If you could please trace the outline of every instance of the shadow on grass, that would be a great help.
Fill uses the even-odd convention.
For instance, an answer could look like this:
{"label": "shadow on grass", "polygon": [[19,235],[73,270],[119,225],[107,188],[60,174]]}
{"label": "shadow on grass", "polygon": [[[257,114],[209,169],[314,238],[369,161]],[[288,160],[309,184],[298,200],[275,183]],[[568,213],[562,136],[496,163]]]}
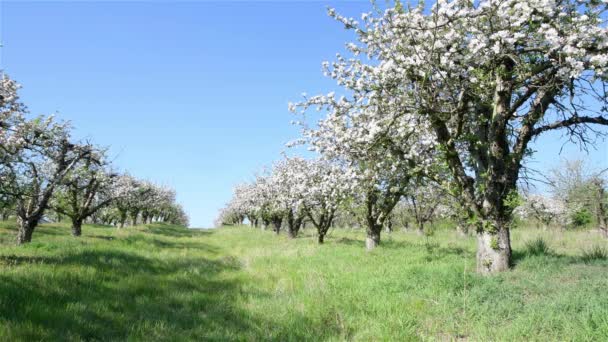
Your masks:
{"label": "shadow on grass", "polygon": [[[175,257],[168,259],[147,258],[136,254],[113,250],[90,250],[66,255],[62,257],[41,257],[7,256],[0,258],[0,264],[15,266],[9,276],[6,272],[0,276],[0,320],[5,329],[0,329],[0,337],[12,340],[265,340],[268,336],[268,327],[272,327],[272,338],[279,340],[300,340],[310,337],[299,334],[288,327],[271,322],[265,322],[245,311],[239,304],[256,293],[246,293],[237,277],[229,276],[240,269],[240,264],[234,258],[212,259]],[[306,323],[306,317],[297,317],[298,321]]]}
{"label": "shadow on grass", "polygon": [[528,267],[543,268],[550,266],[556,266],[579,265],[583,264],[588,265],[592,264],[608,266],[608,259],[601,257],[591,258],[582,250],[581,254],[573,255],[569,255],[558,253],[553,250],[542,253],[531,253],[527,249],[518,250],[512,250],[511,266],[515,268],[524,265]]}

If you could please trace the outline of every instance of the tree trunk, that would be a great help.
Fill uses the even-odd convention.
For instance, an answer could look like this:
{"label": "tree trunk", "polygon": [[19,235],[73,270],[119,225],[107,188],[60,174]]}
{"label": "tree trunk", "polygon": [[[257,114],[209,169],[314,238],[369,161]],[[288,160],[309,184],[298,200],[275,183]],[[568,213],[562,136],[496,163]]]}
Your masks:
{"label": "tree trunk", "polygon": [[496,228],[496,233],[485,231],[477,233],[478,246],[477,255],[477,272],[483,274],[489,274],[508,270],[510,266],[511,252],[510,235],[509,228],[503,224],[494,223]]}
{"label": "tree trunk", "polygon": [[393,224],[391,220],[388,220],[386,224],[386,229],[387,233],[392,233],[393,231]]}
{"label": "tree trunk", "polygon": [[296,238],[302,224],[303,218],[293,213],[293,211],[288,211],[287,218],[287,229],[288,237],[291,239]]}
{"label": "tree trunk", "polygon": [[421,236],[424,236],[425,235],[424,230],[424,222],[418,222],[417,234]]}
{"label": "tree trunk", "polygon": [[381,226],[379,227],[375,227],[371,229],[368,228],[367,232],[366,243],[366,249],[369,251],[375,249],[380,243],[381,230]]}
{"label": "tree trunk", "polygon": [[78,237],[81,236],[82,228],[82,219],[72,219],[72,234],[74,237]]}
{"label": "tree trunk", "polygon": [[323,233],[319,233],[318,236],[318,244],[323,244],[324,242],[324,238],[325,234]]}
{"label": "tree trunk", "polygon": [[19,229],[17,237],[17,244],[20,245],[31,242],[33,233],[35,228],[38,222],[34,222],[26,220],[22,220],[20,219],[19,225]]}
{"label": "tree trunk", "polygon": [[276,217],[272,219],[272,225],[273,223],[275,233],[278,235],[280,231],[282,222],[282,217]]}

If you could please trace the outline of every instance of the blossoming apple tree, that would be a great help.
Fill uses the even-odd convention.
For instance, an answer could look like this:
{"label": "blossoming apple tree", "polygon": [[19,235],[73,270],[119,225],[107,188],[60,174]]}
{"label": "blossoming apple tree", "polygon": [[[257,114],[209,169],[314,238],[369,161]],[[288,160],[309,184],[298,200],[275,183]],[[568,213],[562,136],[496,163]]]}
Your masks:
{"label": "blossoming apple tree", "polygon": [[[402,107],[428,125],[440,152],[440,160],[450,171],[449,181],[443,185],[461,200],[474,215],[478,238],[477,270],[481,273],[493,273],[509,269],[511,256],[510,225],[514,208],[510,199],[515,196],[518,178],[526,159],[531,153],[529,144],[545,132],[562,129],[572,138],[584,144],[593,142],[597,131],[589,129],[590,125],[608,125],[606,88],[608,60],[608,31],[605,24],[606,1],[511,0],[455,1],[440,0],[427,8],[424,1],[414,8],[399,3],[380,14],[364,14],[361,23],[354,19],[342,17],[330,9],[330,14],[356,33],[359,42],[348,45],[353,58],[339,57],[329,71],[337,75],[339,84],[365,89],[369,92],[381,90],[384,95],[400,102]],[[389,125],[400,125],[398,119]]]}

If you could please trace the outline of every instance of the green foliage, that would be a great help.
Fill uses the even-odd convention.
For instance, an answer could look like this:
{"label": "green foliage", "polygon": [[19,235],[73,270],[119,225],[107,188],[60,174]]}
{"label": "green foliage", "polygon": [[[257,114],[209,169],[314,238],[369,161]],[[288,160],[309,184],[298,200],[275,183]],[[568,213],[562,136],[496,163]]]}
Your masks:
{"label": "green foliage", "polygon": [[513,210],[517,207],[523,204],[523,199],[522,197],[517,190],[518,189],[514,189],[508,194],[504,200],[504,206],[509,209]]}
{"label": "green foliage", "polygon": [[301,237],[294,240],[248,227],[232,227],[209,231],[193,230],[163,225],[118,229],[100,226],[85,226],[82,238],[70,237],[69,225],[42,225],[35,242],[21,247],[14,246],[14,223],[0,223],[0,341],[70,340],[157,341],[170,340],[189,341],[279,341],[312,340],[318,341],[371,340],[403,341],[422,340],[468,340],[472,341],[537,340],[604,340],[608,333],[608,292],[604,292],[608,260],[597,259],[591,264],[584,263],[579,253],[584,246],[591,246],[598,237],[586,232],[568,231],[559,236],[524,227],[513,232],[514,251],[525,250],[522,241],[533,240],[540,235],[555,248],[554,253],[530,257],[520,253],[515,256],[517,266],[512,271],[490,277],[475,275],[476,237],[462,238],[454,230],[438,229],[431,238],[396,231],[371,254],[364,251],[365,231],[333,230],[323,246],[316,246],[313,229],[305,229]]}
{"label": "green foliage", "polygon": [[592,222],[592,215],[591,213],[588,209],[584,208],[582,209],[574,212],[571,217],[572,223],[572,225],[576,228],[584,227],[585,226]]}
{"label": "green foliage", "polygon": [[533,240],[529,241],[526,242],[525,247],[525,253],[528,255],[534,256],[543,255],[547,255],[551,254],[551,250],[546,241],[541,237],[540,237]]}

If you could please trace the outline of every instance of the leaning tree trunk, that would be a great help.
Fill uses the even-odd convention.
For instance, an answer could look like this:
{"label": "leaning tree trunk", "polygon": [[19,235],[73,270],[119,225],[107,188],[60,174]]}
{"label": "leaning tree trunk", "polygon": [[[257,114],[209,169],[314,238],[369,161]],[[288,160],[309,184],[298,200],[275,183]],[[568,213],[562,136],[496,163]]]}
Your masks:
{"label": "leaning tree trunk", "polygon": [[72,221],[72,234],[74,237],[78,237],[81,236],[82,232],[82,226],[83,220],[80,218],[73,218]]}
{"label": "leaning tree trunk", "polygon": [[486,227],[494,227],[493,229],[482,231],[477,233],[478,248],[477,251],[477,272],[483,274],[489,274],[508,270],[510,266],[511,253],[510,234],[508,224],[498,221],[483,225]]}

